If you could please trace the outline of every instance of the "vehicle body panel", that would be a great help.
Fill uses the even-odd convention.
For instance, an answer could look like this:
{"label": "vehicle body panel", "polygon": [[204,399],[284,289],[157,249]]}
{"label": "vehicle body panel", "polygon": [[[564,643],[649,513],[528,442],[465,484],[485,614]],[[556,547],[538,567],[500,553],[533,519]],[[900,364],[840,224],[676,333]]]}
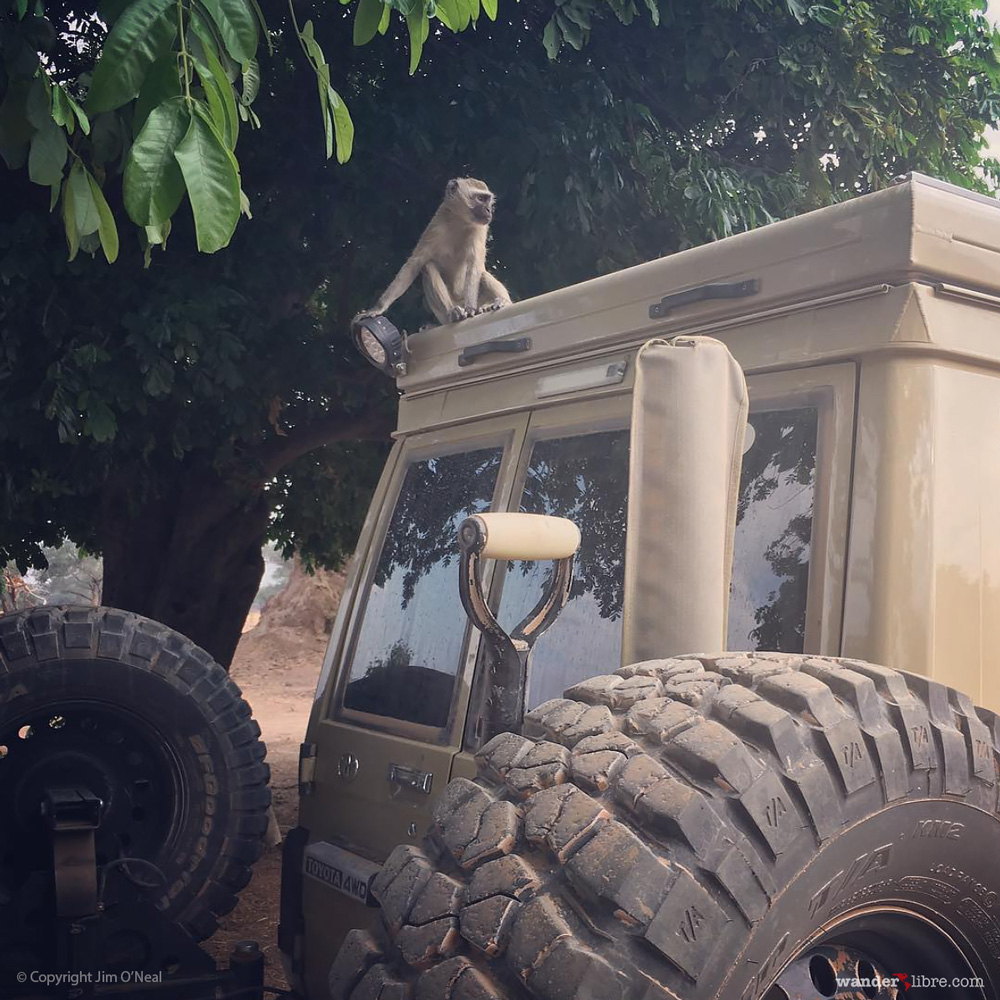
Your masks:
{"label": "vehicle body panel", "polygon": [[[315,787],[300,801],[300,821],[310,841],[325,840],[379,862],[396,842],[418,843],[429,821],[432,799],[451,776],[474,776],[475,736],[464,720],[481,651],[477,635],[465,645],[448,726],[432,732],[382,722],[342,709],[347,670],[373,574],[408,461],[488,437],[505,441],[492,509],[517,511],[534,441],[628,424],[636,351],[649,338],[699,333],[722,339],[746,373],[752,415],[805,408],[816,413],[815,473],[802,650],[863,658],[944,680],[993,711],[1000,711],[1000,448],[994,444],[1000,415],[1000,216],[997,205],[918,176],[890,189],[548,294],[461,323],[424,331],[408,339],[408,373],[401,379],[397,441],[364,523],[322,672],[306,739],[316,746]],[[312,1000],[346,930],[373,919],[369,911],[316,880],[303,883],[304,957]],[[691,303],[651,321],[649,310],[665,296],[703,283],[757,280],[756,295]],[[433,773],[432,795],[397,789],[385,777],[393,762]],[[532,347],[520,354],[487,354],[462,367],[458,355],[467,347],[527,335]],[[345,753],[361,760],[356,781],[344,781],[337,768]],[[490,567],[485,584],[496,608],[503,576]],[[429,628],[467,630],[465,619],[428,623]]]}

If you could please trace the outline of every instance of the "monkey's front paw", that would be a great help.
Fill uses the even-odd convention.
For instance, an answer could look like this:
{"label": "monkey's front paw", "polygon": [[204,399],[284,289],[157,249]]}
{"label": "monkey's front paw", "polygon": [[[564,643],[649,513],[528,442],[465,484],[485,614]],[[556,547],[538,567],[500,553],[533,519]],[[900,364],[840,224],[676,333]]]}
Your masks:
{"label": "monkey's front paw", "polygon": [[483,308],[484,311],[497,311],[511,304],[509,299],[498,298],[486,304]]}
{"label": "monkey's front paw", "polygon": [[455,306],[449,311],[448,316],[450,322],[458,322],[468,318],[472,314],[462,306]]}
{"label": "monkey's front paw", "polygon": [[353,328],[363,321],[380,315],[380,313],[374,310],[363,310],[354,316],[351,322],[351,327]]}

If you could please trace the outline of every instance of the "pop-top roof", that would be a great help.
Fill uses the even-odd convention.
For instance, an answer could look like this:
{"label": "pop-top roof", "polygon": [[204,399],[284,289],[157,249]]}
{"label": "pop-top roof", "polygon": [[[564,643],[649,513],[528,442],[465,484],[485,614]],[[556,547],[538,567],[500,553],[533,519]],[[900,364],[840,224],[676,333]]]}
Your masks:
{"label": "pop-top roof", "polygon": [[[945,283],[988,293],[1000,293],[1000,202],[919,174],[911,174],[897,184],[881,191],[513,304],[496,313],[421,332],[408,337],[408,374],[397,381],[404,393],[454,383],[524,365],[529,360],[534,364],[575,352],[623,344],[706,325],[731,317],[884,283],[914,280]],[[663,316],[651,319],[651,308],[666,297],[708,284],[729,284],[752,281],[740,297],[671,303]],[[459,364],[462,353],[493,341],[523,340],[531,340],[526,353],[481,353],[468,365]]]}

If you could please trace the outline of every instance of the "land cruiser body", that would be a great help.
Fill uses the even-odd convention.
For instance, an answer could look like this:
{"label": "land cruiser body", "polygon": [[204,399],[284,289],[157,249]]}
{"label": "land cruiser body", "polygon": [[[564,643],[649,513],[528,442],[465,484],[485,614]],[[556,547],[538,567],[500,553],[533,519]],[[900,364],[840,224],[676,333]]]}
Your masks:
{"label": "land cruiser body", "polygon": [[[1000,205],[915,174],[886,190],[400,340],[383,316],[358,341],[397,381],[401,397],[394,445],[362,528],[301,749],[299,820],[283,847],[279,945],[291,985],[309,1000],[890,1000],[916,986],[932,996],[1000,997],[1000,724],[1000,447]],[[182,635],[133,613],[90,607],[40,607],[0,616],[0,997],[50,997],[53,983],[107,997],[124,988],[105,974],[128,971],[130,995],[262,997],[265,975],[262,950],[243,941],[224,970],[200,948],[248,882],[268,829],[268,770],[258,725],[228,674]]]}
{"label": "land cruiser body", "polygon": [[[959,800],[992,817],[981,829],[965,822],[962,852],[997,833],[994,711],[1000,708],[1000,448],[1000,209],[994,201],[912,174],[889,189],[515,304],[495,314],[409,336],[398,373],[399,416],[393,449],[364,522],[302,747],[299,824],[285,845],[280,943],[292,981],[310,998],[391,995],[601,997],[823,996],[833,973],[917,961],[873,915],[868,929],[892,943],[877,962],[843,944],[866,934],[851,923],[833,952],[789,938],[788,914],[736,962],[750,930],[767,923],[780,890],[839,830],[920,801],[905,830],[955,832],[965,816],[931,810],[928,799]],[[631,488],[679,496],[709,470],[671,465],[669,432],[632,436],[638,355],[645,343],[696,335],[722,342],[745,374],[750,410],[736,508],[726,630],[711,648],[788,654],[704,656],[684,666],[685,619],[669,609],[628,627],[634,587],[679,580],[697,590],[699,576],[719,568],[643,556],[647,536],[625,552]],[[568,605],[535,647],[523,697],[527,717],[515,745],[482,738],[476,696],[492,654],[459,604],[457,530],[464,517],[487,511],[519,511],[571,518],[582,536]],[[652,846],[658,864],[684,876],[665,897],[637,902],[603,869],[564,872],[583,904],[550,899],[506,889],[511,905],[483,940],[469,907],[479,864],[464,854],[490,803],[513,803],[514,823],[482,857],[500,859],[548,846],[565,865],[571,850],[536,816],[546,796],[573,788],[595,803],[583,842],[603,823]],[[978,952],[995,990],[1000,928],[990,906],[951,903],[959,876],[934,876],[922,856],[893,877],[924,879],[910,909],[947,913],[948,927],[979,923]],[[488,563],[482,581],[490,606],[506,630],[524,617],[545,587],[546,562]],[[682,816],[636,805],[654,774],[727,800],[708,804],[724,830],[709,848]],[[901,834],[882,831],[819,852],[834,857],[826,892],[848,873],[863,890],[886,865],[870,853]],[[655,759],[644,779],[596,778],[576,762],[582,732],[588,752]],[[684,731],[719,736],[719,719],[748,755],[746,788],[710,746],[682,746]],[[630,688],[647,683],[642,696],[687,718],[673,737],[654,732]],[[407,917],[441,877],[464,899]],[[575,942],[553,978],[544,947],[528,956],[528,939]],[[511,763],[552,745],[563,748],[529,782]],[[675,435],[695,434],[719,401],[706,394]],[[784,839],[787,810],[809,835],[807,849]],[[965,875],[995,901],[997,873]],[[823,915],[819,883],[798,913]],[[578,728],[582,711],[605,713],[593,731]],[[820,761],[824,792],[801,777]],[[933,945],[911,927],[905,934],[927,954]],[[635,468],[658,467],[663,475],[635,479]],[[954,955],[934,968],[966,968]],[[719,948],[703,946],[702,920]],[[882,795],[856,808],[876,784]],[[422,853],[430,829],[438,848]]]}

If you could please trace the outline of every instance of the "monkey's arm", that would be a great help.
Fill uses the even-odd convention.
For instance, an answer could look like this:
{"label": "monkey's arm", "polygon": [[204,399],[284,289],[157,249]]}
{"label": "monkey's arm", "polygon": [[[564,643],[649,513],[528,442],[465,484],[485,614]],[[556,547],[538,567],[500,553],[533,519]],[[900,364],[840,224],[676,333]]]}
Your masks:
{"label": "monkey's arm", "polygon": [[423,290],[426,303],[438,321],[442,325],[463,319],[469,315],[468,311],[454,301],[446,283],[437,265],[429,261],[425,266],[423,272]]}
{"label": "monkey's arm", "polygon": [[480,285],[479,310],[498,309],[511,303],[511,298],[503,283],[488,271],[484,271],[482,277]]}
{"label": "monkey's arm", "polygon": [[358,314],[360,317],[383,314],[409,287],[414,281],[424,265],[423,257],[414,252],[404,264],[396,276],[371,309]]}

